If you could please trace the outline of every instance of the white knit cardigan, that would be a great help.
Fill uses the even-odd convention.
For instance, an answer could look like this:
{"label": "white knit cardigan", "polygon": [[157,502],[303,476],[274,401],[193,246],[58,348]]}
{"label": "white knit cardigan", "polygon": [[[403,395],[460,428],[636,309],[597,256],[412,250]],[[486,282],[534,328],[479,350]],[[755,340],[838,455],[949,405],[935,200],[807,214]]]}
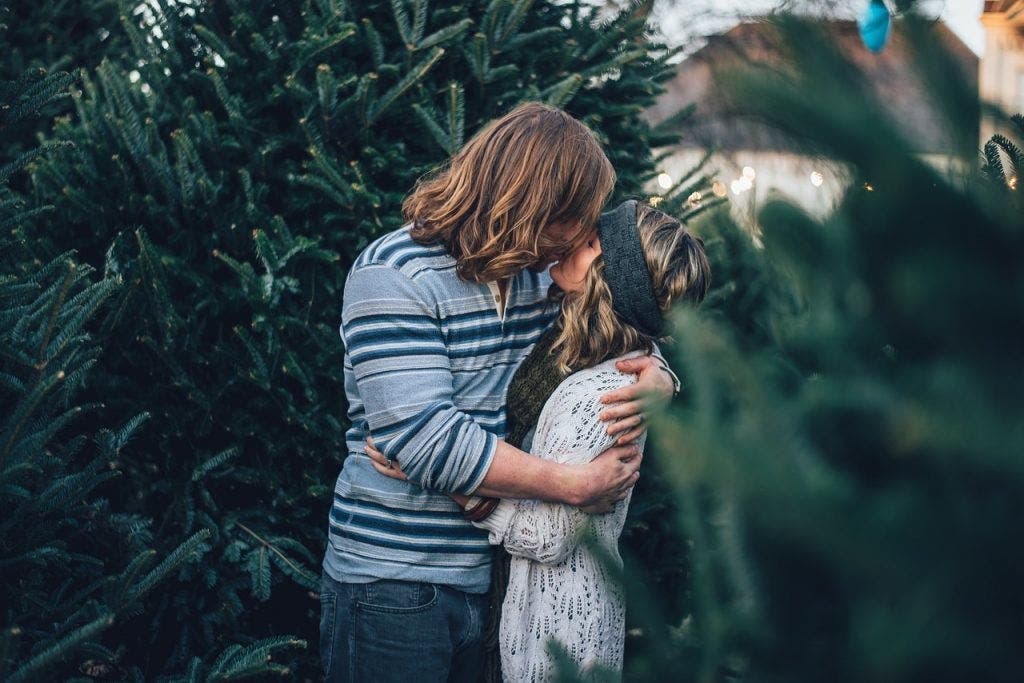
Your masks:
{"label": "white knit cardigan", "polygon": [[[500,624],[500,646],[503,676],[506,681],[541,683],[554,677],[554,661],[547,644],[553,638],[586,673],[604,669],[606,673],[621,672],[624,641],[624,598],[606,563],[618,569],[623,565],[616,545],[627,514],[628,497],[607,514],[589,515],[572,506],[531,500],[502,500],[492,514],[476,525],[489,530],[491,544],[503,544],[512,556],[509,582]],[[555,390],[542,409],[531,445],[532,455],[562,463],[585,464],[614,444],[616,436],[609,436],[597,415],[607,407],[598,400],[603,394],[636,381],[635,376],[615,369],[616,358],[570,375]],[[581,542],[591,532],[593,536]]]}

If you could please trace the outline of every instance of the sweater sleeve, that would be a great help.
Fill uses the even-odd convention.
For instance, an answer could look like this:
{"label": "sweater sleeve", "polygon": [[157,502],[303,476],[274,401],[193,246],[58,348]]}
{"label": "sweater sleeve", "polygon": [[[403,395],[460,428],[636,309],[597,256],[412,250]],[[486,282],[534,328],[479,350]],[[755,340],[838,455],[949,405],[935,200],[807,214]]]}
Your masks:
{"label": "sweater sleeve", "polygon": [[[603,407],[599,399],[602,394],[632,382],[636,378],[613,370],[584,371],[582,378],[571,377],[556,390],[542,411],[531,453],[543,459],[568,464],[585,464],[614,444],[615,436],[606,435],[605,425],[597,419]],[[510,554],[549,564],[558,564],[564,561],[578,544],[586,528],[589,515],[572,506],[541,501],[503,499],[489,517],[475,525],[488,530],[491,544],[503,544]]]}
{"label": "sweater sleeve", "polygon": [[346,347],[346,360],[351,363],[358,393],[364,404],[368,431],[383,454],[398,462],[410,480],[420,486],[444,492],[471,493],[479,486],[492,462],[498,440],[455,406],[452,371],[437,309],[427,294],[405,275],[389,265],[368,264],[352,270],[345,283],[341,331]]}

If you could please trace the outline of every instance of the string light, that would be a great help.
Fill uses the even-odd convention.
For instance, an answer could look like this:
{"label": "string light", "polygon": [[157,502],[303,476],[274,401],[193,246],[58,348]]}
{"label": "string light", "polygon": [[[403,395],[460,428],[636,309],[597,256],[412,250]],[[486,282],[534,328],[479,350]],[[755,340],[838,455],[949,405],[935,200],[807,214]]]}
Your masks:
{"label": "string light", "polygon": [[824,178],[821,173],[817,171],[813,171],[810,175],[810,181],[812,185],[816,187],[820,187],[824,182]]}
{"label": "string light", "polygon": [[701,202],[702,198],[702,193],[698,191],[695,191],[689,195],[688,200],[688,204],[691,206],[696,206]]}
{"label": "string light", "polygon": [[748,179],[752,182],[756,177],[756,173],[754,169],[750,166],[745,166],[742,171],[743,177]]}
{"label": "string light", "polygon": [[727,196],[728,189],[725,183],[720,180],[715,180],[712,185],[712,191],[715,196],[721,198]]}
{"label": "string light", "polygon": [[666,173],[660,173],[657,179],[658,184],[661,188],[666,190],[671,188],[673,183],[672,179],[670,175]]}

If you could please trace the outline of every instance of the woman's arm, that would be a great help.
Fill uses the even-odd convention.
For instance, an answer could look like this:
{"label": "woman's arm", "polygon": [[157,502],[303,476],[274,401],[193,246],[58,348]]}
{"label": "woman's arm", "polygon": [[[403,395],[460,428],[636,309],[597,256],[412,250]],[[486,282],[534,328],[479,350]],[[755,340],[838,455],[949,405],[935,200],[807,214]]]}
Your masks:
{"label": "woman's arm", "polygon": [[[610,370],[581,373],[579,381],[564,383],[548,401],[540,418],[531,453],[541,459],[566,464],[582,464],[588,462],[614,443],[616,436],[608,434],[598,415],[603,407],[599,399],[603,393],[632,383],[633,377]],[[491,544],[503,544],[510,554],[549,564],[561,564],[578,544],[590,516],[573,506],[534,500],[515,500],[503,499],[489,517],[474,524],[489,531]]]}

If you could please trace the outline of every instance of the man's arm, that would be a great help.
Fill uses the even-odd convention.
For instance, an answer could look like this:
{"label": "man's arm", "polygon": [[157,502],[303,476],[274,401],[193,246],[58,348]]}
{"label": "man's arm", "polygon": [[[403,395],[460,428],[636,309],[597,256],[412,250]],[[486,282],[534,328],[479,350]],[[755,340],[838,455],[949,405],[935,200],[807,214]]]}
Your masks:
{"label": "man's arm", "polygon": [[515,448],[482,429],[453,403],[453,380],[444,338],[433,303],[402,273],[388,265],[363,265],[351,271],[345,285],[342,330],[359,395],[364,405],[368,429],[384,458],[398,463],[411,481],[440,492],[534,498],[583,505],[600,504],[624,496],[640,463],[634,449],[618,449],[586,465],[574,466],[545,462]]}

